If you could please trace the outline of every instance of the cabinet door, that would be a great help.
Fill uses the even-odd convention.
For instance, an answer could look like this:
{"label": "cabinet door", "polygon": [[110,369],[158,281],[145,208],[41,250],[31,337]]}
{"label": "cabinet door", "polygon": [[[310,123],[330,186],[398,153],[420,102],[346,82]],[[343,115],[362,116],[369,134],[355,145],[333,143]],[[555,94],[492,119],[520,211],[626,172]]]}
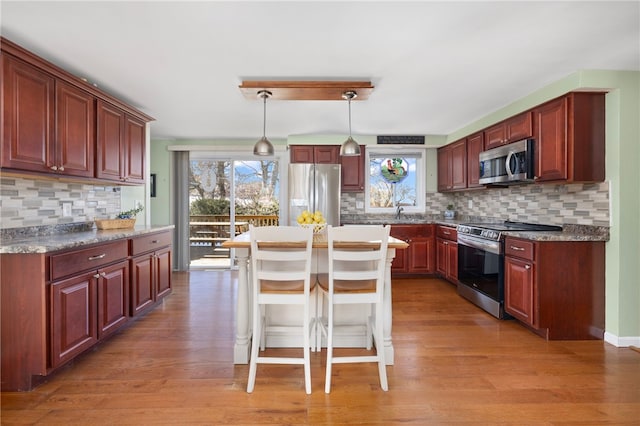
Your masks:
{"label": "cabinet door", "polygon": [[508,142],[513,142],[531,137],[533,135],[532,114],[531,110],[510,118],[505,123]]}
{"label": "cabinet door", "polygon": [[342,192],[360,192],[364,191],[365,178],[364,173],[365,152],[366,146],[362,145],[360,146],[361,152],[361,156],[344,156],[340,158],[341,166],[341,184]]}
{"label": "cabinet door", "polygon": [[54,167],[52,155],[54,136],[54,80],[51,76],[7,55],[2,54],[2,70],[3,74],[2,89],[2,119],[3,123],[2,136],[2,155],[1,166],[23,170],[43,172],[51,172],[50,167]]}
{"label": "cabinet door", "polygon": [[145,123],[126,115],[125,125],[124,150],[125,154],[123,160],[125,165],[124,168],[125,173],[123,177],[126,182],[131,183],[144,183],[145,179],[145,153],[146,149],[145,130]]}
{"label": "cabinet door", "polygon": [[54,283],[50,287],[50,311],[51,325],[50,329],[51,351],[51,366],[56,367],[71,359],[96,343],[98,338],[96,323],[96,280],[95,271],[83,275]]}
{"label": "cabinet door", "polygon": [[452,189],[465,189],[467,186],[467,161],[466,140],[465,139],[455,142],[450,145],[451,155],[450,169],[451,177],[451,185]]}
{"label": "cabinet door", "polygon": [[171,281],[172,270],[171,253],[170,248],[166,248],[155,253],[155,261],[156,265],[155,272],[156,289],[157,299],[164,297],[172,292]]}
{"label": "cabinet door", "polygon": [[539,181],[564,180],[568,178],[567,159],[567,98],[564,97],[550,102],[534,109],[535,132],[537,159],[536,179]]}
{"label": "cabinet door", "polygon": [[95,149],[95,97],[71,85],[58,81],[56,85],[56,158],[54,166],[58,172],[67,175],[90,177],[94,177]]}
{"label": "cabinet door", "polygon": [[506,126],[503,121],[484,130],[484,141],[486,150],[497,147],[503,145],[507,143],[507,130]]}
{"label": "cabinet door", "polygon": [[124,176],[123,168],[124,148],[124,113],[117,108],[101,101],[97,102],[97,144],[96,177],[98,178],[117,181],[121,181]]}
{"label": "cabinet door", "polygon": [[436,271],[441,277],[446,277],[447,273],[447,241],[439,238],[436,241]]}
{"label": "cabinet door", "polygon": [[136,257],[131,260],[131,315],[135,316],[154,304],[155,298],[155,285],[153,277],[154,264],[155,260],[153,254],[147,254]]}
{"label": "cabinet door", "polygon": [[505,310],[514,317],[530,325],[535,325],[534,305],[535,301],[534,288],[534,271],[532,262],[508,256],[505,256]]}
{"label": "cabinet door", "polygon": [[128,321],[129,315],[129,268],[128,261],[124,261],[115,265],[102,269],[98,271],[99,278],[97,283],[98,289],[98,307],[97,311],[98,319],[98,338],[100,339],[116,331]]}
{"label": "cabinet door", "polygon": [[454,283],[457,283],[458,277],[458,246],[456,242],[449,241],[447,244],[447,257],[446,276],[448,280]]}
{"label": "cabinet door", "polygon": [[451,173],[451,152],[450,147],[446,146],[438,149],[437,153],[438,175],[438,182],[437,187],[439,192],[447,191],[452,188]]}
{"label": "cabinet door", "polygon": [[410,244],[409,253],[410,254],[409,261],[409,273],[431,273],[435,272],[435,266],[434,262],[435,258],[435,241],[433,237],[412,237],[409,243]]}
{"label": "cabinet door", "polygon": [[318,164],[340,164],[340,146],[336,145],[318,145],[314,147],[314,162]]}
{"label": "cabinet door", "polygon": [[314,163],[314,147],[311,145],[290,145],[290,163]]}
{"label": "cabinet door", "polygon": [[479,155],[484,149],[484,136],[483,131],[467,137],[467,188],[482,187],[479,183],[479,176],[480,172],[479,163]]}

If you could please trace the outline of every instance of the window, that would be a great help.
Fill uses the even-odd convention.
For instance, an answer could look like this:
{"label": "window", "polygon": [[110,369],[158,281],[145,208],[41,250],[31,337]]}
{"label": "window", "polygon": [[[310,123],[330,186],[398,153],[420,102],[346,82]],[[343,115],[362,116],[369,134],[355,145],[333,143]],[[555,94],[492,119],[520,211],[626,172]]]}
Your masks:
{"label": "window", "polygon": [[365,191],[365,212],[370,213],[395,213],[397,207],[402,205],[404,213],[425,213],[425,190],[426,162],[424,149],[396,147],[372,148],[366,151],[366,162],[369,166]]}

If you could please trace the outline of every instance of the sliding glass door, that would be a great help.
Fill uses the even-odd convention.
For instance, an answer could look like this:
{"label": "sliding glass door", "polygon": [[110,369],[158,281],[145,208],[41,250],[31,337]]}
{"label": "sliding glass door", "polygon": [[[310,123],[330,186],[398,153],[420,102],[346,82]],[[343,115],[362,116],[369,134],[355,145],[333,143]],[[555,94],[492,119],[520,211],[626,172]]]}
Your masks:
{"label": "sliding glass door", "polygon": [[215,158],[216,156],[199,154],[190,156],[189,165],[189,240],[190,269],[219,268],[227,269],[233,266],[233,253],[221,245],[225,241],[247,230],[250,223],[257,226],[275,224],[279,223],[279,201],[280,191],[279,164],[276,159],[261,160],[249,159]]}

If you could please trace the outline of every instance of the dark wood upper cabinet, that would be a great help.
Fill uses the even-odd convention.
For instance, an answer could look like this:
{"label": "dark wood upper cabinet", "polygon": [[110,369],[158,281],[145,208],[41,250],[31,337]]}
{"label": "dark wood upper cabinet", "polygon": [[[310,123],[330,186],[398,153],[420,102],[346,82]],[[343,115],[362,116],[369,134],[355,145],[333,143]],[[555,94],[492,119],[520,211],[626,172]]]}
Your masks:
{"label": "dark wood upper cabinet", "polygon": [[96,178],[117,181],[123,183],[143,183],[145,172],[145,124],[127,114],[118,108],[103,101],[98,101],[97,126],[97,162]]}
{"label": "dark wood upper cabinet", "polygon": [[574,92],[548,102],[533,110],[537,156],[536,180],[540,182],[549,181],[588,182],[600,182],[605,180],[605,93]]}
{"label": "dark wood upper cabinet", "polygon": [[438,149],[438,191],[464,190],[467,186],[467,156],[466,139],[461,139]]}
{"label": "dark wood upper cabinet", "polygon": [[360,146],[361,154],[358,156],[344,156],[340,157],[341,167],[341,184],[342,192],[364,192],[365,177],[364,173],[365,167],[365,152],[366,148],[365,144]]}
{"label": "dark wood upper cabinet", "polygon": [[3,125],[0,167],[16,172],[22,172],[93,179],[97,178],[129,184],[143,184],[145,179],[146,124],[151,118],[4,38],[1,38],[2,95],[1,112]]}
{"label": "dark wood upper cabinet", "polygon": [[340,145],[289,145],[290,153],[290,163],[304,163],[327,164],[340,164],[340,157],[339,153],[340,149]]}
{"label": "dark wood upper cabinet", "polygon": [[95,127],[96,101],[95,97],[73,86],[61,81],[56,81],[56,154],[58,171],[67,175],[90,177],[94,177],[95,153],[96,140]]}
{"label": "dark wood upper cabinet", "polygon": [[485,149],[490,149],[533,136],[532,114],[531,111],[526,111],[494,125],[484,130],[484,141]]}
{"label": "dark wood upper cabinet", "polygon": [[2,138],[2,167],[40,172],[50,172],[49,166],[54,164],[55,160],[51,151],[54,143],[54,111],[55,81],[52,76],[30,65],[3,53],[1,57],[3,78],[2,87],[3,104],[2,117],[3,121]]}
{"label": "dark wood upper cabinet", "polygon": [[467,155],[466,159],[467,163],[467,188],[473,188],[484,187],[479,182],[480,169],[479,166],[479,155],[484,149],[484,132],[479,132],[468,137],[467,138],[467,147],[466,145]]}

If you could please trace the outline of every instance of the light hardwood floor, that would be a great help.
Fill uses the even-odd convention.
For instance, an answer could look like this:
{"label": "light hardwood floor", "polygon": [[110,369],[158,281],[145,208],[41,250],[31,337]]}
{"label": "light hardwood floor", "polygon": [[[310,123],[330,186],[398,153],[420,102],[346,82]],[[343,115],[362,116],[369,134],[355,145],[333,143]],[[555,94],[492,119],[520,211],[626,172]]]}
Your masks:
{"label": "light hardwood floor", "polygon": [[2,393],[2,424],[199,424],[214,425],[237,424],[396,424],[447,425],[473,424],[492,425],[569,425],[640,424],[640,354],[630,349],[619,349],[600,341],[545,341],[512,321],[499,321],[458,297],[453,286],[439,279],[406,279],[393,281],[395,365],[388,367],[389,392],[380,391],[375,364],[335,365],[331,395],[323,393],[325,352],[312,354],[313,394],[305,395],[302,366],[259,366],[254,394],[245,393],[249,366],[232,364],[236,275],[229,272],[200,271],[174,274],[174,293],[165,300],[164,304],[54,376],[51,380],[29,393]]}

